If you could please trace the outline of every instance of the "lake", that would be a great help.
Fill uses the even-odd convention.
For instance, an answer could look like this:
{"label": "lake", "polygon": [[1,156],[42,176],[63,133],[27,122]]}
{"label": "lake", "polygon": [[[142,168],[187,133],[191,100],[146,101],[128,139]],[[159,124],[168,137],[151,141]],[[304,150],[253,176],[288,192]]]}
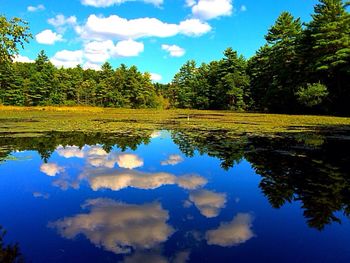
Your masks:
{"label": "lake", "polygon": [[125,130],[108,133],[68,132],[46,132],[36,136],[22,135],[7,137],[5,133],[0,139],[0,224],[7,232],[4,240],[6,244],[17,244],[25,262],[174,262],[343,262],[350,263],[350,138],[343,134],[306,132],[273,136],[234,135],[221,130],[206,131],[185,129],[161,130]]}

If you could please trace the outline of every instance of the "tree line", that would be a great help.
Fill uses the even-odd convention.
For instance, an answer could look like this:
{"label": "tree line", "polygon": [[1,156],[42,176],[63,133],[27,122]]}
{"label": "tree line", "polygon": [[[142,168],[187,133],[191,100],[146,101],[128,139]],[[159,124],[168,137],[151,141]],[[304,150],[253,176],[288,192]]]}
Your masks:
{"label": "tree line", "polygon": [[99,71],[89,69],[85,70],[80,66],[73,68],[56,68],[49,60],[42,50],[36,59],[34,63],[3,63],[0,67],[0,99],[4,105],[32,106],[43,105],[89,105],[107,107],[126,107],[137,108],[156,107],[160,106],[162,102],[160,97],[156,92],[149,73],[141,73],[136,66],[127,67],[123,64],[115,70],[108,62],[103,64],[101,70]]}
{"label": "tree line", "polygon": [[[136,66],[128,67],[122,65],[114,70],[108,62],[103,65],[101,71],[84,70],[79,66],[69,69],[55,68],[48,59],[44,52],[40,53],[34,63],[9,63],[16,52],[16,44],[24,44],[30,38],[27,25],[20,19],[8,21],[0,15],[0,24],[2,28],[8,27],[8,31],[0,30],[0,100],[3,105],[90,105],[108,107],[150,108],[161,107],[204,109],[262,111],[284,113],[305,113],[350,114],[348,103],[350,96],[350,15],[347,9],[350,3],[345,3],[341,0],[320,0],[314,9],[310,23],[302,23],[300,19],[287,12],[281,14],[265,36],[266,44],[259,49],[253,57],[247,60],[231,48],[225,49],[223,59],[198,65],[192,60],[185,63],[169,84],[152,83],[150,74],[139,72]],[[12,29],[13,37],[7,38]]]}
{"label": "tree line", "polygon": [[350,15],[347,9],[350,3],[344,3],[340,0],[321,0],[314,8],[314,13],[310,22],[303,24],[299,18],[294,18],[289,12],[283,12],[277,19],[275,23],[268,31],[265,37],[266,44],[258,50],[254,56],[247,60],[229,48],[225,50],[223,59],[198,66],[193,60],[186,62],[175,76],[170,84],[163,87],[165,96],[170,99],[172,107],[206,109],[222,109],[247,110],[292,113],[307,113],[350,114],[348,103],[350,99]]}

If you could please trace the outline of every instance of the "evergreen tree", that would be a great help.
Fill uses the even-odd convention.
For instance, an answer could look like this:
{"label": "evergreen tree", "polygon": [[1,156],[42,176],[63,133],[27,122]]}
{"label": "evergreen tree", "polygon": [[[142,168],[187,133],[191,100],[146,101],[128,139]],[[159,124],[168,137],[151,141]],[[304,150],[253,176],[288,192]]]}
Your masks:
{"label": "evergreen tree", "polygon": [[313,79],[325,83],[329,89],[331,102],[335,111],[350,114],[350,109],[347,104],[350,98],[350,14],[346,9],[349,4],[344,4],[342,0],[320,0],[320,3],[315,6],[314,10],[315,14],[312,15],[312,21],[307,24],[307,28],[305,32],[306,37],[310,40],[309,47],[309,51],[312,58],[310,67],[314,76]]}

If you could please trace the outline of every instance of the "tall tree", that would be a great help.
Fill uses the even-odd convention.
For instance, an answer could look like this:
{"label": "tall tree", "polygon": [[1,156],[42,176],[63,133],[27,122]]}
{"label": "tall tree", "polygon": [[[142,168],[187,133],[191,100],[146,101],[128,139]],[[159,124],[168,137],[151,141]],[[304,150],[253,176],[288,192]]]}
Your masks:
{"label": "tall tree", "polygon": [[181,67],[179,71],[174,77],[172,83],[172,87],[176,96],[174,99],[174,106],[180,108],[191,108],[194,95],[193,89],[196,84],[197,79],[196,75],[197,73],[196,62],[193,60],[189,60]]}
{"label": "tall tree", "polygon": [[350,14],[346,8],[350,5],[348,1],[345,5],[342,0],[321,0],[315,7],[311,22],[307,24],[307,28],[305,32],[306,37],[311,41],[309,50],[312,59],[310,67],[314,75],[314,79],[321,81],[327,86],[330,92],[330,97],[334,110],[340,112],[349,114],[350,110],[348,106],[348,102],[350,98]]}
{"label": "tall tree", "polygon": [[267,44],[259,50],[255,56],[249,62],[249,71],[252,79],[251,86],[251,90],[256,104],[262,109],[267,109],[276,112],[294,112],[296,105],[295,94],[297,87],[298,77],[300,73],[300,68],[297,50],[298,42],[302,32],[302,26],[299,18],[295,19],[289,12],[283,12],[277,19],[274,25],[268,31],[265,37]]}

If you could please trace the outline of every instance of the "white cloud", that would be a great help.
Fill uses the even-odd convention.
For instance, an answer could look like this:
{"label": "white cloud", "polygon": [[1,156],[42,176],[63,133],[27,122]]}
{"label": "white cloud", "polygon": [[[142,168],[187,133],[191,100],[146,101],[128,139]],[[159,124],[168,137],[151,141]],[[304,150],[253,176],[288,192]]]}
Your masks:
{"label": "white cloud", "polygon": [[64,169],[65,168],[61,167],[55,163],[45,163],[40,166],[40,171],[44,173],[49,176],[56,176],[56,174],[58,174],[64,171]]}
{"label": "white cloud", "polygon": [[101,69],[101,65],[99,64],[94,63],[87,61],[88,62],[84,63],[83,68],[84,70],[91,69],[96,71],[100,71]]}
{"label": "white cloud", "polygon": [[161,37],[161,38],[174,36],[178,34],[181,34],[189,36],[200,36],[210,31],[211,29],[210,25],[197,19],[190,19],[183,21],[179,24],[171,24],[165,23],[155,18],[142,18],[127,20],[129,19],[122,18],[116,15],[112,15],[108,17],[99,17],[95,15],[90,15],[87,20],[86,24],[76,28],[76,32],[84,39],[95,40],[101,40],[119,39],[123,40],[132,39],[136,39],[144,37]]}
{"label": "white cloud", "polygon": [[119,167],[128,169],[132,169],[140,167],[142,167],[144,163],[142,158],[141,158],[135,154],[128,154],[124,153],[122,154],[118,154],[117,159],[117,163]]}
{"label": "white cloud", "polygon": [[232,1],[233,0],[198,0],[196,1],[187,1],[188,7],[189,5],[192,9],[192,14],[196,17],[200,18],[201,19],[207,20],[215,18],[222,16],[230,16],[232,13],[233,8]]}
{"label": "white cloud", "polygon": [[[154,73],[150,73],[151,77],[151,80],[154,82],[158,82],[162,80],[162,76],[160,74]],[[151,135],[151,138],[155,138],[157,137],[152,137]]]}
{"label": "white cloud", "polygon": [[113,168],[117,162],[116,157],[114,154],[109,154],[111,155],[101,156],[97,156],[99,155],[93,156],[89,156],[87,159],[88,163],[92,166],[94,167],[98,167]]}
{"label": "white cloud", "polygon": [[35,36],[37,42],[41,44],[53,45],[54,43],[59,41],[63,41],[63,36],[54,32],[51,30],[47,29],[39,33]]}
{"label": "white cloud", "polygon": [[206,234],[207,243],[210,245],[217,245],[225,247],[235,246],[244,243],[253,237],[254,237],[254,233],[251,229],[252,225],[252,216],[247,213],[238,213],[231,222],[223,223],[216,229],[207,231]]}
{"label": "white cloud", "polygon": [[59,14],[52,18],[51,18],[47,20],[49,24],[53,25],[60,33],[64,32],[66,30],[66,26],[73,26],[73,27],[77,25],[77,20],[76,16],[65,17],[63,14]]}
{"label": "white cloud", "polygon": [[32,60],[29,58],[25,56],[17,55],[16,55],[13,60],[15,62],[30,63],[34,63],[34,60]]}
{"label": "white cloud", "polygon": [[119,41],[116,45],[113,50],[112,55],[118,57],[132,57],[137,56],[144,51],[144,44],[141,42],[137,42],[133,40],[129,39],[131,40],[127,40]]}
{"label": "white cloud", "polygon": [[73,51],[65,50],[64,50],[57,52],[50,60],[56,67],[73,68],[80,64],[82,64],[83,60],[82,61],[83,56],[83,52],[81,50]]}
{"label": "white cloud", "polygon": [[197,207],[202,215],[208,218],[210,218],[218,216],[220,209],[224,207],[226,202],[226,194],[211,192],[213,191],[203,190],[198,190],[191,192],[189,198],[192,203]]}
{"label": "white cloud", "polygon": [[94,145],[93,147],[92,145],[88,151],[88,155],[90,155],[105,156],[109,154],[99,145]]}
{"label": "white cloud", "polygon": [[89,183],[91,188],[95,191],[102,189],[110,189],[116,191],[130,187],[139,189],[148,190],[155,189],[165,185],[177,185],[185,189],[196,189],[206,184],[208,180],[198,175],[190,175],[176,176],[172,174],[163,172],[153,173],[147,173],[129,169],[115,170],[108,168],[95,168],[93,169],[87,169],[79,176],[81,179],[86,178]]}
{"label": "white cloud", "polygon": [[195,5],[196,4],[196,0],[186,0],[186,6],[191,7]]}
{"label": "white cloud", "polygon": [[185,54],[185,50],[182,48],[176,45],[170,45],[164,44],[160,47],[162,47],[162,49],[168,52],[170,56],[175,57],[180,57],[184,55]]}
{"label": "white cloud", "polygon": [[84,158],[84,154],[83,150],[76,146],[66,146],[64,147],[61,145],[56,148],[56,150],[57,154],[65,158]]}
{"label": "white cloud", "polygon": [[191,190],[196,189],[202,187],[207,184],[207,180],[205,178],[198,175],[185,175],[177,177],[177,182],[178,186],[182,187],[182,188]]}
{"label": "white cloud", "polygon": [[85,44],[84,49],[84,56],[89,63],[99,64],[103,63],[112,57],[127,57],[138,56],[144,49],[143,43],[138,42],[130,40],[119,41],[115,46],[112,40],[107,40],[105,41],[92,41]]}
{"label": "white cloud", "polygon": [[143,159],[135,154],[122,153],[118,153],[112,152],[108,154],[101,146],[95,146],[91,147],[86,154],[87,160],[90,165],[94,167],[98,167],[113,168],[117,162],[119,167],[128,169],[132,169],[143,166]]}
{"label": "white cloud", "polygon": [[175,165],[180,163],[183,162],[183,158],[180,155],[176,154],[171,154],[173,155],[169,155],[169,156],[166,160],[162,161],[161,160],[161,165]]}
{"label": "white cloud", "polygon": [[40,4],[36,6],[28,6],[27,9],[28,12],[32,12],[41,11],[45,10],[45,6],[41,4]]}
{"label": "white cloud", "polygon": [[112,50],[113,50],[114,46],[113,42],[110,40],[106,40],[108,41],[93,41],[86,44],[85,43],[84,51],[84,55],[87,60],[92,63],[102,63],[106,61],[110,58]]}
{"label": "white cloud", "polygon": [[150,249],[157,246],[168,239],[170,235],[174,232],[173,228],[166,223],[169,218],[168,211],[164,210],[158,202],[140,205],[120,203],[110,199],[95,199],[88,200],[84,206],[90,209],[90,213],[80,214],[65,218],[49,224],[50,227],[56,228],[61,235],[66,238],[71,239],[82,233],[92,243],[98,247],[102,247],[106,250],[119,254],[124,253],[129,253],[133,249]]}
{"label": "white cloud", "polygon": [[247,7],[245,5],[241,5],[240,10],[242,12],[243,12],[247,11]]}
{"label": "white cloud", "polygon": [[[135,1],[135,0],[81,0],[81,2],[83,5],[96,7],[107,7],[115,5],[119,5],[124,3],[126,2]],[[137,0],[136,1],[140,1],[146,3],[152,4],[156,6],[159,6],[163,4],[163,0]]]}
{"label": "white cloud", "polygon": [[100,189],[110,189],[115,191],[130,187],[147,190],[154,189],[158,188],[164,185],[175,184],[176,180],[175,176],[171,174],[162,172],[156,173],[145,173],[132,170],[125,170],[123,171],[115,171],[109,174],[103,174],[92,177],[91,176],[88,180],[92,189],[96,191]]}
{"label": "white cloud", "polygon": [[187,20],[180,22],[179,27],[180,33],[189,36],[200,36],[211,31],[211,27],[208,23],[201,21],[198,19],[187,19]]}

